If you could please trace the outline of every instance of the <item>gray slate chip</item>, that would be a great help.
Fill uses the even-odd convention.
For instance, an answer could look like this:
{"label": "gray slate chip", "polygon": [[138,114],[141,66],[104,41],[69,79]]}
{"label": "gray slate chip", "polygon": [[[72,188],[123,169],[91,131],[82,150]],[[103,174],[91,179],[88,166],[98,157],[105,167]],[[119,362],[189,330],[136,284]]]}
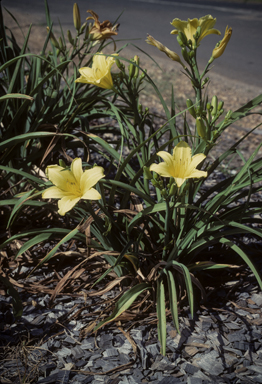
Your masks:
{"label": "gray slate chip", "polygon": [[193,377],[189,377],[188,382],[188,384],[202,384],[202,380],[201,378]]}
{"label": "gray slate chip", "polygon": [[81,358],[85,355],[85,353],[79,345],[75,346],[75,347],[71,349],[71,351],[75,359],[77,360]]}
{"label": "gray slate chip", "polygon": [[160,384],[178,384],[183,382],[178,378],[174,378],[176,377],[168,376],[170,377],[166,377],[162,379],[159,383]]}
{"label": "gray slate chip", "polygon": [[216,351],[212,351],[200,357],[199,361],[196,361],[196,364],[205,371],[213,375],[217,375],[221,374],[224,370],[224,367],[221,359]]}
{"label": "gray slate chip", "polygon": [[192,375],[197,372],[198,372],[199,368],[189,363],[187,363],[184,369],[186,373],[188,373]]}
{"label": "gray slate chip", "polygon": [[251,300],[255,302],[257,306],[258,305],[260,307],[262,307],[262,294],[260,293],[258,294],[254,294],[251,296]]}

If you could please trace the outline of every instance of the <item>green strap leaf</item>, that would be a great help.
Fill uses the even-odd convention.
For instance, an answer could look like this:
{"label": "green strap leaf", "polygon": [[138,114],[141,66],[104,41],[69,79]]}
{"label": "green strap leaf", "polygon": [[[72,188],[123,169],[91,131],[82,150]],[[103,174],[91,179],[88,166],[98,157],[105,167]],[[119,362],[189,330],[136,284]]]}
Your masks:
{"label": "green strap leaf", "polygon": [[160,353],[165,356],[166,352],[166,317],[165,296],[163,278],[163,274],[161,277],[161,274],[157,280],[157,302],[156,309],[157,307],[158,327],[158,336],[160,343],[161,346]]}
{"label": "green strap leaf", "polygon": [[132,305],[132,304],[135,300],[142,292],[146,290],[151,289],[151,286],[147,283],[141,283],[136,285],[129,290],[125,293],[123,295],[116,304],[115,308],[111,315],[104,320],[99,323],[94,329],[94,331],[98,330],[98,329],[112,321],[113,321]]}

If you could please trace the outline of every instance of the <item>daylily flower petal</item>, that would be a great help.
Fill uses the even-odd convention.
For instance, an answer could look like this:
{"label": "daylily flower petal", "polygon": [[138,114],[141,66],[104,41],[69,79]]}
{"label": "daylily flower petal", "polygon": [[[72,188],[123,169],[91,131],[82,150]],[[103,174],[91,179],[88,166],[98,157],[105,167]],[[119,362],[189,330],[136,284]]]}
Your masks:
{"label": "daylily flower petal", "polygon": [[71,170],[75,178],[77,183],[80,184],[81,177],[83,173],[82,164],[82,160],[81,158],[78,158],[74,159],[71,165]]}
{"label": "daylily flower petal", "polygon": [[79,69],[80,74],[81,74],[80,78],[76,79],[75,82],[89,83],[93,83],[95,80],[93,72],[93,69],[88,67],[83,67]]}
{"label": "daylily flower petal", "polygon": [[65,191],[67,190],[67,182],[74,182],[74,177],[70,170],[68,170],[62,167],[56,165],[52,165],[47,167],[47,169],[46,173],[49,180],[55,185],[59,188]]}
{"label": "daylily flower petal", "polygon": [[204,160],[206,156],[205,155],[201,153],[202,154],[197,154],[193,156],[190,163],[188,167],[188,173],[191,174],[198,165]]}
{"label": "daylily flower petal", "polygon": [[162,163],[156,164],[152,164],[150,167],[150,171],[153,171],[159,174],[160,176],[165,177],[171,177],[173,173],[172,170],[174,169],[170,167],[167,163],[163,162]]}
{"label": "daylily flower petal", "polygon": [[42,198],[46,199],[51,198],[57,198],[59,199],[65,196],[65,192],[63,191],[59,188],[55,186],[48,188],[47,190],[42,193]]}
{"label": "daylily flower petal", "polygon": [[92,188],[88,190],[82,197],[84,199],[93,200],[97,200],[101,199],[101,195],[100,194],[96,189]]}
{"label": "daylily flower petal", "polygon": [[58,206],[59,210],[58,213],[62,216],[64,216],[66,212],[70,211],[77,203],[80,199],[81,198],[74,198],[66,196],[67,197],[64,197],[60,200],[58,202]]}
{"label": "daylily flower petal", "polygon": [[103,172],[104,172],[104,169],[102,167],[96,166],[93,168],[85,171],[82,176],[80,182],[80,187],[83,192],[83,195],[85,195],[88,190],[96,184],[99,180],[105,176]]}

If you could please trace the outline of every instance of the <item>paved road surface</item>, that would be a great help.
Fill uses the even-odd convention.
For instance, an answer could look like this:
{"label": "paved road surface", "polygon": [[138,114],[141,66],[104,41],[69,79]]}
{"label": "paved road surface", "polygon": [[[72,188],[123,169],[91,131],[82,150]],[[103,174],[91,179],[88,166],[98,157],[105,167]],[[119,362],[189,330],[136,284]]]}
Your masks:
{"label": "paved road surface", "polygon": [[[252,5],[194,0],[187,0],[182,2],[169,0],[97,0],[93,1],[77,0],[83,19],[87,9],[93,9],[99,16],[100,21],[107,19],[113,21],[124,11],[120,18],[119,39],[126,40],[133,38],[132,43],[145,50],[154,57],[166,56],[155,48],[145,44],[147,32],[169,48],[179,53],[180,49],[175,36],[169,34],[172,29],[170,22],[176,17],[184,20],[188,18],[200,17],[209,14],[217,18],[216,28],[220,29],[222,36],[227,25],[233,28],[232,38],[223,56],[214,62],[216,72],[235,80],[239,80],[257,86],[262,89],[262,75],[261,71],[262,65],[262,5]],[[38,22],[45,25],[44,0],[2,0],[2,4],[15,14],[18,19],[21,12],[28,14],[28,23],[33,22],[36,15]],[[54,23],[58,24],[57,19],[60,19],[64,27],[73,29],[72,22],[72,8],[75,0],[49,0],[49,6]],[[220,37],[211,34],[203,40],[198,55],[200,67],[204,65],[209,58],[213,49]],[[118,47],[123,46],[122,42],[117,44]]]}

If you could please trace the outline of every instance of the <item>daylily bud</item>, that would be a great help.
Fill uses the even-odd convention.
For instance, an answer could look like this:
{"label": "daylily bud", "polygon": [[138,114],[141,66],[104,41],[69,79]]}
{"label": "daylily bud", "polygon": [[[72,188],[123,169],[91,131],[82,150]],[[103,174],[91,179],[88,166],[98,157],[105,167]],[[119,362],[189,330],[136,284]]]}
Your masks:
{"label": "daylily bud", "polygon": [[216,59],[222,55],[231,37],[232,33],[232,28],[228,28],[228,26],[227,25],[225,32],[225,34],[223,38],[217,45],[213,51],[211,59],[213,59],[212,62],[215,58]]}
{"label": "daylily bud", "polygon": [[218,104],[218,111],[219,111],[223,108],[224,102],[225,101],[220,101]]}
{"label": "daylily bud", "polygon": [[76,2],[73,7],[73,19],[74,25],[76,30],[79,31],[81,27],[81,20],[79,8]]}
{"label": "daylily bud", "polygon": [[70,31],[71,30],[67,30],[67,34],[68,40],[72,46],[73,44],[74,46],[74,41],[72,37],[72,35]]}
{"label": "daylily bud", "polygon": [[193,50],[192,49],[189,53],[189,57],[191,58],[195,57],[195,51]]}
{"label": "daylily bud", "polygon": [[182,55],[185,61],[188,62],[190,61],[188,53],[186,48],[184,46],[181,51],[182,53]]}
{"label": "daylily bud", "polygon": [[196,117],[196,113],[194,108],[193,103],[191,99],[187,99],[186,101],[187,109],[188,107],[188,111],[195,119]]}
{"label": "daylily bud", "polygon": [[87,22],[86,22],[81,26],[80,30],[80,34],[82,34],[83,33],[85,28],[87,24]]}
{"label": "daylily bud", "polygon": [[66,50],[65,49],[65,47],[63,41],[61,37],[59,37],[59,49],[62,51]]}
{"label": "daylily bud", "polygon": [[122,71],[126,68],[125,67],[119,60],[119,58],[118,60],[116,57],[115,62],[118,68]]}
{"label": "daylily bud", "polygon": [[199,25],[196,30],[196,32],[193,36],[195,40],[198,40],[199,36],[200,38],[201,32],[201,28]]}
{"label": "daylily bud", "polygon": [[179,36],[177,36],[177,40],[179,44],[182,48],[186,46],[185,45]]}
{"label": "daylily bud", "polygon": [[208,76],[207,78],[205,78],[201,84],[201,88],[204,88],[205,85],[209,80]]}
{"label": "daylily bud", "polygon": [[171,186],[170,190],[169,191],[169,196],[174,196],[175,195],[177,191],[177,187],[175,183],[174,182]]}
{"label": "daylily bud", "polygon": [[148,167],[144,166],[143,168],[145,176],[146,179],[148,180],[152,180],[153,178],[153,176]]}
{"label": "daylily bud", "polygon": [[178,34],[179,38],[180,38],[184,45],[187,45],[187,38],[185,34],[183,32],[179,31]]}
{"label": "daylily bud", "polygon": [[49,27],[46,27],[47,31],[50,32],[50,39],[52,43],[56,48],[60,49],[60,48],[59,44],[52,31],[51,32]]}
{"label": "daylily bud", "polygon": [[229,110],[226,115],[225,118],[225,120],[227,120],[231,117],[232,113],[232,110]]}
{"label": "daylily bud", "polygon": [[132,62],[131,62],[128,67],[129,71],[129,79],[133,78],[135,72],[135,68]]}
{"label": "daylily bud", "polygon": [[197,131],[199,136],[204,139],[206,136],[206,127],[204,122],[201,117],[198,117],[196,120],[196,125]]}
{"label": "daylily bud", "polygon": [[139,61],[140,61],[138,56],[136,54],[134,57],[134,60],[137,66],[135,68],[134,78],[137,79],[139,74]]}
{"label": "daylily bud", "polygon": [[90,24],[86,26],[85,37],[84,35],[84,40],[87,40],[89,38],[90,30],[92,27],[92,25]]}
{"label": "daylily bud", "polygon": [[168,195],[166,189],[162,189],[161,191],[161,195],[165,198],[169,196]]}
{"label": "daylily bud", "polygon": [[64,168],[66,168],[66,165],[63,159],[59,159],[59,165]]}
{"label": "daylily bud", "polygon": [[146,42],[151,45],[155,46],[156,47],[161,51],[163,52],[170,58],[174,61],[175,61],[179,62],[185,69],[185,67],[180,58],[179,55],[174,52],[170,50],[161,43],[153,38],[150,34],[149,36],[148,34]]}
{"label": "daylily bud", "polygon": [[146,70],[144,70],[144,71],[140,76],[140,83],[146,76]]}
{"label": "daylily bud", "polygon": [[211,105],[213,108],[211,112],[211,115],[214,116],[217,114],[218,102],[217,96],[213,96],[211,103]]}

